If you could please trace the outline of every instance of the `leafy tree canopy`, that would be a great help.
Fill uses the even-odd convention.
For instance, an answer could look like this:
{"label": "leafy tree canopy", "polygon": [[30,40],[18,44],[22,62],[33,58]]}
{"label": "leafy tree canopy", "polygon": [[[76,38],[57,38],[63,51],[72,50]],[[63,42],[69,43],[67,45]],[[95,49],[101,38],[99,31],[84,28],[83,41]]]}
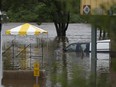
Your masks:
{"label": "leafy tree canopy", "polygon": [[[80,0],[27,0],[29,1],[25,0],[2,0],[2,10],[7,12],[7,16],[8,15],[10,19],[8,20],[12,21],[16,21],[14,22],[21,21],[35,21],[35,22],[39,21],[43,22],[42,21],[44,22],[51,21],[53,13],[55,14],[56,12],[61,13],[68,11],[70,11],[71,16],[70,17],[70,22],[78,22],[82,22],[82,19],[81,19],[79,14],[80,8],[79,9],[80,5]],[[78,20],[79,18],[79,21]]]}

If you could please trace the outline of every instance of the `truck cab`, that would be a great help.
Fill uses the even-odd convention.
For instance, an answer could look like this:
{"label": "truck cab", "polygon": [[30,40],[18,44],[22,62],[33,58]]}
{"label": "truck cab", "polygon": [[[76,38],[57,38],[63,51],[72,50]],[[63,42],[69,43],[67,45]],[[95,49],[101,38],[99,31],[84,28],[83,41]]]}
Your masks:
{"label": "truck cab", "polygon": [[[67,46],[64,50],[64,51],[69,52],[91,52],[91,42],[84,42],[80,43],[72,43]],[[110,40],[101,40],[97,41],[97,52],[109,52],[110,50]]]}

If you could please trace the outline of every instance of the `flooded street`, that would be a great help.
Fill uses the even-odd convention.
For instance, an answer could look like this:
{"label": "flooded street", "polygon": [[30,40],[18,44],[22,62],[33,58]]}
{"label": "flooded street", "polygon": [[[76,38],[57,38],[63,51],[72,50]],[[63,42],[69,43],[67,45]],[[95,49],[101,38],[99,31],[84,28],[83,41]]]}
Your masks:
{"label": "flooded street", "polygon": [[[34,23],[31,23],[34,25],[48,31],[48,37],[44,36],[45,38],[44,37],[45,46],[43,50],[44,51],[43,56],[43,66],[46,71],[46,79],[42,80],[36,86],[36,83],[32,81],[24,80],[7,80],[3,81],[2,86],[3,87],[79,87],[91,87],[89,86],[89,82],[88,80],[91,74],[91,53],[85,54],[83,56],[79,53],[73,52],[63,52],[62,49],[63,42],[61,42],[57,43],[55,39],[56,35],[56,31],[53,23],[43,23],[43,24],[38,26]],[[109,76],[110,72],[110,57],[109,53],[97,53],[97,57],[96,74],[96,83],[94,87],[111,87]],[[65,44],[66,46],[71,43],[76,42],[90,42],[91,40],[91,26],[87,24],[79,24],[73,23],[75,24],[69,24],[69,26],[67,32],[67,37],[69,42]],[[31,55],[37,56],[38,55],[43,54],[39,51],[42,49],[38,49],[39,46],[37,45],[39,41],[40,40],[35,38],[37,37],[29,37],[25,36],[27,37],[16,37],[15,42],[17,47],[27,44],[26,46],[31,43],[32,45]],[[14,36],[6,36],[5,34],[5,30],[10,29],[22,24],[23,23],[6,23],[8,24],[3,24],[2,29],[3,47],[3,51],[8,47],[9,47],[12,42],[11,42],[14,38]],[[30,55],[30,49],[27,49],[26,52],[27,53],[26,58],[27,64],[19,68],[22,69],[29,70],[33,70],[33,63],[35,60],[40,62],[41,63],[42,63],[42,59],[38,57],[39,58],[33,58],[35,57],[29,59]],[[15,58],[15,63],[18,65],[21,58],[25,56],[26,55],[20,55],[22,56],[17,56],[16,60]],[[59,49],[59,55],[56,54],[56,53]],[[97,38],[99,38],[99,30],[98,33]],[[8,69],[12,69],[10,68],[6,67],[4,68]],[[27,68],[22,68],[25,66]],[[16,50],[15,53],[13,54],[16,54]],[[8,63],[5,64],[8,65]]]}

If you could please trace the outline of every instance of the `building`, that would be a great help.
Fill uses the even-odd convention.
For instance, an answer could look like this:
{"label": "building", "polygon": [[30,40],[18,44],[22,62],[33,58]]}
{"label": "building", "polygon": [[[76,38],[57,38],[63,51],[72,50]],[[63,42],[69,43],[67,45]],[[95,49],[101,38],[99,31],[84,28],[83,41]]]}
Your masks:
{"label": "building", "polygon": [[116,0],[81,0],[80,11],[81,15],[106,15],[112,12],[112,7],[115,8],[116,8]]}

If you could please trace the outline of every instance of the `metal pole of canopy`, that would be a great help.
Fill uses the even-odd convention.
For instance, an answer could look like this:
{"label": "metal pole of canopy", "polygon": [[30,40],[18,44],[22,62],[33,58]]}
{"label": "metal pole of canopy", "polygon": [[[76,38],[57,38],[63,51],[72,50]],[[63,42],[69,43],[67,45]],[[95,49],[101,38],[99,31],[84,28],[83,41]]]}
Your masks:
{"label": "metal pole of canopy", "polygon": [[97,63],[97,56],[96,51],[97,45],[96,41],[97,43],[96,39],[97,41],[97,30],[95,26],[96,25],[92,25],[91,34],[91,68],[92,82],[92,87],[96,87],[96,69],[97,65],[96,67]]}
{"label": "metal pole of canopy", "polygon": [[31,51],[32,46],[31,48],[31,42],[30,45],[30,71],[31,69],[31,59],[32,53],[31,55],[32,49]]}
{"label": "metal pole of canopy", "polygon": [[[44,47],[43,49],[44,45],[44,41],[43,38],[44,40],[43,35],[44,35],[43,33],[41,40],[41,45],[42,49],[41,47],[42,51],[41,49],[42,53],[42,70],[44,67]],[[48,52],[48,40],[47,42],[47,54]],[[48,38],[48,33],[47,35],[47,40]],[[48,57],[48,53],[46,56]]]}
{"label": "metal pole of canopy", "polygon": [[42,52],[42,69],[43,67],[44,62],[43,55],[43,40],[41,38],[41,42]]}
{"label": "metal pole of canopy", "polygon": [[14,69],[15,65],[15,44],[16,36],[14,36],[14,39],[12,41],[12,47],[13,45],[12,52],[13,52],[12,59],[12,69]]}
{"label": "metal pole of canopy", "polygon": [[[43,49],[44,45],[44,40],[42,39],[44,39],[42,34],[41,45],[42,49],[41,47],[42,51],[42,78],[46,78],[46,75],[44,67],[44,47]],[[47,35],[47,40],[48,38],[48,33]],[[48,54],[46,55],[48,58]],[[48,51],[48,50],[47,48],[47,53]],[[48,49],[48,46],[47,44],[47,46]],[[48,43],[48,41],[46,42]]]}
{"label": "metal pole of canopy", "polygon": [[47,35],[47,60],[48,58],[48,33]]}
{"label": "metal pole of canopy", "polygon": [[14,63],[15,53],[14,48],[15,48],[14,44],[14,40],[13,39],[12,44],[13,48],[12,49],[13,54],[12,59],[12,69],[14,69]]}

